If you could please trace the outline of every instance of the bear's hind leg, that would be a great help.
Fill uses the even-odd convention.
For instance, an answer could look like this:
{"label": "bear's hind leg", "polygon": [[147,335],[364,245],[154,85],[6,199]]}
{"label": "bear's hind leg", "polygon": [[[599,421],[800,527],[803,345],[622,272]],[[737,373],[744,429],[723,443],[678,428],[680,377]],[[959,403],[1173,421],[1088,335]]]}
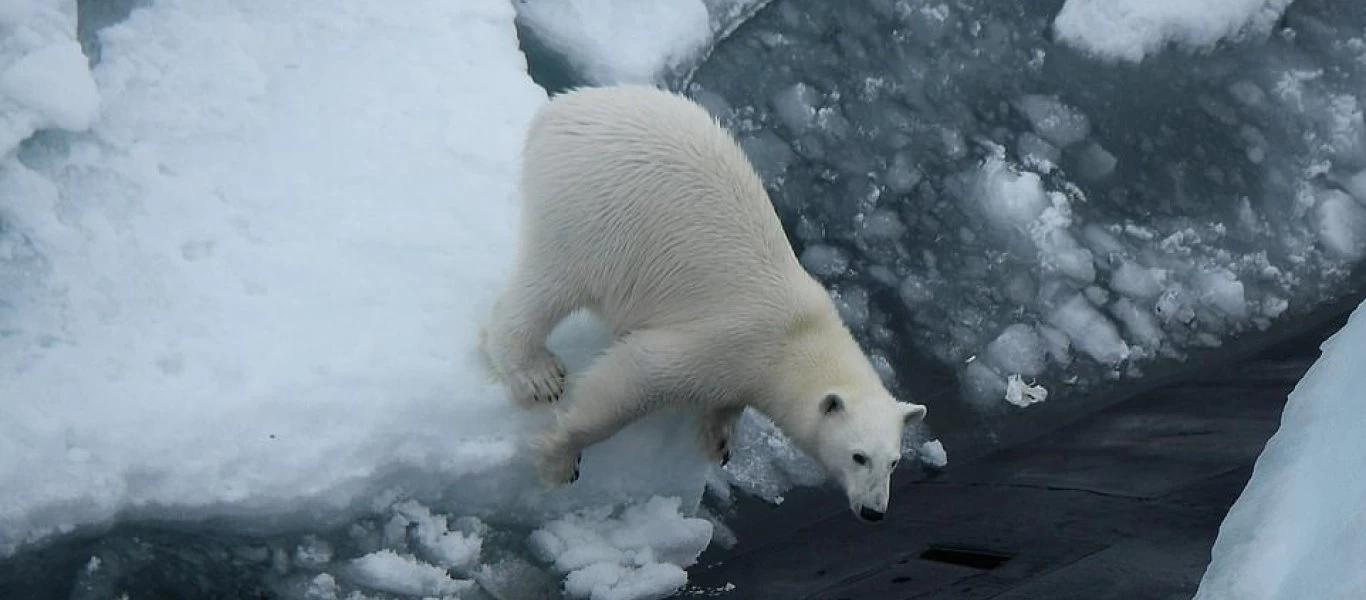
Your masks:
{"label": "bear's hind leg", "polygon": [[557,278],[547,274],[533,273],[520,266],[498,299],[490,322],[482,334],[483,351],[495,373],[506,385],[514,402],[523,406],[557,401],[563,391],[565,370],[558,358],[546,347],[546,340],[556,325],[577,307],[571,288]]}
{"label": "bear's hind leg", "polygon": [[584,448],[609,438],[623,427],[645,415],[661,400],[680,390],[668,389],[672,382],[676,382],[680,362],[687,360],[685,348],[678,335],[661,332],[633,332],[622,338],[596,359],[590,368],[571,380],[564,401],[559,405],[555,424],[537,443],[537,465],[544,483],[553,486],[571,483],[577,479],[579,459]]}
{"label": "bear's hind leg", "polygon": [[703,447],[713,461],[723,466],[729,462],[733,448],[734,427],[744,412],[744,405],[734,405],[708,409],[702,412],[699,419],[700,431]]}

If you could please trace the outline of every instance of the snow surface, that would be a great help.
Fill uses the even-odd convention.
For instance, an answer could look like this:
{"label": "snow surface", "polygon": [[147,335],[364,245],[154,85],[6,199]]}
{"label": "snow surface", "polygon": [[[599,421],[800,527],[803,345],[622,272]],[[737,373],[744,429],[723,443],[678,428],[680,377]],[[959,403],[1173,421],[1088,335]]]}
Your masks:
{"label": "snow surface", "polygon": [[1059,40],[1105,59],[1137,62],[1171,44],[1193,50],[1207,49],[1224,40],[1270,31],[1292,0],[1068,0],[1053,23]]}
{"label": "snow surface", "polygon": [[1212,559],[1196,595],[1196,600],[1285,600],[1307,598],[1358,598],[1366,586],[1366,509],[1366,479],[1361,478],[1361,468],[1366,462],[1366,442],[1360,433],[1366,428],[1366,370],[1361,368],[1366,351],[1366,303],[1360,305],[1342,329],[1322,344],[1322,354],[1289,395],[1279,427],[1258,457],[1249,482],[1224,519],[1212,551]]}

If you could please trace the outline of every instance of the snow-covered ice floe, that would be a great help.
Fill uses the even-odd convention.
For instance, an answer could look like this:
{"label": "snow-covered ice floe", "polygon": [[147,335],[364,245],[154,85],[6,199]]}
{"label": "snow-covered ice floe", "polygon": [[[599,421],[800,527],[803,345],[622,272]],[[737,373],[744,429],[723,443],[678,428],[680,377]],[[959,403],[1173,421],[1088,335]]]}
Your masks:
{"label": "snow-covered ice floe", "polygon": [[1067,0],[1054,23],[1059,40],[1104,58],[1136,62],[1170,45],[1196,50],[1207,50],[1222,41],[1269,33],[1293,0],[1210,0],[1198,2],[1183,0]]}
{"label": "snow-covered ice floe", "polygon": [[1366,303],[1356,309],[1345,326],[1321,345],[1322,354],[1289,394],[1279,427],[1257,459],[1250,480],[1223,521],[1212,551],[1212,560],[1202,580],[1195,600],[1286,600],[1306,598],[1335,599],[1359,598],[1366,586],[1366,480],[1361,475],[1366,456],[1366,371],[1362,368],[1366,350]]}

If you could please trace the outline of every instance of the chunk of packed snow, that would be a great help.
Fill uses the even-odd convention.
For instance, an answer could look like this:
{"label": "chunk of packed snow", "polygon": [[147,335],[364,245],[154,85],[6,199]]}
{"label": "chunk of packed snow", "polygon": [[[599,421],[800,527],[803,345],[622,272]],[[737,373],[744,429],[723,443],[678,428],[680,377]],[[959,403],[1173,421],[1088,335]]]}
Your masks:
{"label": "chunk of packed snow", "polygon": [[1346,261],[1355,261],[1366,255],[1366,206],[1356,201],[1346,193],[1336,190],[1327,190],[1319,194],[1319,201],[1315,207],[1314,218],[1319,240],[1333,257]]}
{"label": "chunk of packed snow", "polygon": [[1026,407],[1036,403],[1043,402],[1047,397],[1048,393],[1046,388],[1041,385],[1025,383],[1022,377],[1018,374],[1012,374],[1007,379],[1006,389],[1004,399],[1011,404],[1020,407]]}
{"label": "chunk of packed snow", "polygon": [[983,160],[978,181],[977,200],[989,223],[1003,231],[1026,231],[1031,223],[1040,217],[1050,204],[1039,176],[1031,172],[1020,172],[1010,167],[999,154],[994,154]]}
{"label": "chunk of packed snow", "polygon": [[1225,0],[1201,2],[1185,0],[1067,0],[1054,22],[1054,28],[1059,41],[1108,60],[1139,61],[1171,44],[1194,50],[1206,49],[1225,39],[1269,32],[1293,0]]}
{"label": "chunk of packed snow", "polygon": [[424,563],[411,556],[399,554],[387,549],[368,554],[351,562],[348,574],[357,585],[378,591],[401,595],[416,596],[432,596],[456,594],[470,590],[474,584],[468,580],[457,580],[450,577],[444,568]]}
{"label": "chunk of packed snow", "polygon": [[1115,364],[1129,358],[1130,350],[1112,323],[1091,304],[1083,294],[1075,294],[1071,299],[1063,303],[1048,314],[1049,323],[1065,333],[1076,348],[1103,364]]}
{"label": "chunk of packed snow", "polygon": [[38,129],[53,127],[83,132],[91,126],[98,114],[99,96],[80,45],[76,40],[76,0],[8,0],[0,10],[0,157],[6,155],[20,142]]}
{"label": "chunk of packed snow", "polygon": [[1016,153],[1022,163],[1032,169],[1047,173],[1056,167],[1061,159],[1061,150],[1033,132],[1024,132],[1018,138],[1016,144]]}
{"label": "chunk of packed snow", "polygon": [[1210,269],[1198,271],[1194,276],[1200,300],[1229,318],[1242,319],[1247,315],[1248,310],[1243,285],[1234,273],[1223,267],[1216,267]]}
{"label": "chunk of packed snow", "polygon": [[902,150],[893,155],[889,163],[882,182],[893,192],[903,194],[911,192],[921,181],[923,175],[916,165],[916,161],[910,150]]}
{"label": "chunk of packed snow", "polygon": [[571,597],[607,600],[666,597],[681,588],[687,581],[684,569],[692,565],[711,540],[713,525],[707,519],[687,517],[680,512],[680,501],[676,498],[654,497],[642,503],[631,505],[615,517],[607,508],[585,510],[551,522],[532,533],[530,541],[535,551],[559,572],[566,574],[565,590]]}
{"label": "chunk of packed snow", "polygon": [[1090,142],[1081,146],[1076,158],[1076,171],[1078,176],[1084,179],[1094,181],[1102,180],[1113,173],[1118,164],[1118,159],[1101,145],[1094,142]]}
{"label": "chunk of packed snow", "polygon": [[708,9],[702,0],[524,0],[514,3],[520,19],[543,44],[567,57],[574,69],[589,79],[591,84],[634,83],[660,84],[671,72],[685,67],[707,48],[712,36],[712,28]]}
{"label": "chunk of packed snow", "polygon": [[936,439],[924,442],[919,448],[919,452],[920,460],[925,464],[937,468],[947,467],[948,459],[946,451],[941,441]]}
{"label": "chunk of packed snow", "polygon": [[[416,540],[420,547],[438,565],[446,568],[467,567],[478,559],[482,548],[482,540],[478,535],[450,529],[447,517],[433,514],[428,508],[410,499],[396,505],[394,509],[403,519],[405,530],[409,525],[414,526]],[[477,527],[481,524],[474,520],[471,525]]]}
{"label": "chunk of packed snow", "polygon": [[1032,326],[1020,323],[1016,323],[1009,326],[986,346],[986,356],[991,363],[1005,372],[1021,374],[1025,376],[1037,376],[1043,371],[1046,355],[1046,351],[1043,339]]}
{"label": "chunk of packed snow", "polygon": [[1164,337],[1162,330],[1154,316],[1129,298],[1120,298],[1111,306],[1111,310],[1114,315],[1124,326],[1125,330],[1136,345],[1144,348],[1147,354],[1151,356],[1161,345]]}
{"label": "chunk of packed snow", "polygon": [[1346,325],[1321,346],[1322,353],[1289,395],[1279,427],[1258,456],[1250,479],[1221,524],[1210,562],[1195,596],[1196,600],[1295,600],[1303,598],[1359,598],[1366,589],[1366,535],[1366,479],[1361,478],[1361,466],[1366,463],[1366,440],[1361,433],[1366,427],[1366,371],[1361,368],[1366,351],[1366,303],[1355,310]]}
{"label": "chunk of packed snow", "polygon": [[1110,285],[1111,289],[1123,295],[1138,299],[1146,299],[1158,296],[1163,290],[1162,283],[1165,273],[1161,271],[1146,268],[1130,260],[1124,260],[1111,272]]}

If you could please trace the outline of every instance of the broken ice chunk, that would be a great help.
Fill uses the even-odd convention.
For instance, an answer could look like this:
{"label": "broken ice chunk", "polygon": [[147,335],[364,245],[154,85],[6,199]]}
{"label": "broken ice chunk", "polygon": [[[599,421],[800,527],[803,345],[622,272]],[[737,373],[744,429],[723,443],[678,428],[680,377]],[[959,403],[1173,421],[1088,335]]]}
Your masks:
{"label": "broken ice chunk", "polygon": [[1035,132],[1057,147],[1064,148],[1081,141],[1090,135],[1091,131],[1089,120],[1085,115],[1060,101],[1057,97],[1033,94],[1023,96],[1015,101],[1014,105],[1030,122]]}
{"label": "broken ice chunk", "polygon": [[940,468],[946,466],[948,462],[946,450],[943,446],[941,441],[936,439],[928,441],[922,444],[919,449],[919,456],[921,461],[925,464],[933,467]]}
{"label": "broken ice chunk", "polygon": [[1349,261],[1355,261],[1366,255],[1366,209],[1347,194],[1337,190],[1325,190],[1320,193],[1314,215],[1318,238],[1330,255],[1336,258]]}
{"label": "broken ice chunk", "polygon": [[1073,345],[1102,364],[1113,365],[1125,360],[1130,356],[1130,349],[1120,336],[1113,323],[1103,315],[1081,294],[1075,294],[1072,298],[1054,309],[1048,316],[1048,322],[1066,333]]}
{"label": "broken ice chunk", "polygon": [[991,363],[1005,372],[1022,374],[1028,376],[1036,376],[1043,371],[1046,355],[1045,342],[1032,326],[1020,323],[1016,323],[1008,327],[986,346],[986,357]]}
{"label": "broken ice chunk", "polygon": [[1075,157],[1075,166],[1077,174],[1080,178],[1090,181],[1100,181],[1113,173],[1119,160],[1097,142],[1090,142],[1080,147]]}
{"label": "broken ice chunk", "polygon": [[798,82],[779,92],[772,99],[772,106],[779,119],[793,132],[802,133],[816,124],[817,112],[820,102],[820,94],[814,89],[804,83]]}
{"label": "broken ice chunk", "polygon": [[823,244],[816,244],[806,248],[801,254],[800,261],[813,275],[824,277],[828,277],[842,274],[848,270],[850,261],[848,253],[840,248]]}

